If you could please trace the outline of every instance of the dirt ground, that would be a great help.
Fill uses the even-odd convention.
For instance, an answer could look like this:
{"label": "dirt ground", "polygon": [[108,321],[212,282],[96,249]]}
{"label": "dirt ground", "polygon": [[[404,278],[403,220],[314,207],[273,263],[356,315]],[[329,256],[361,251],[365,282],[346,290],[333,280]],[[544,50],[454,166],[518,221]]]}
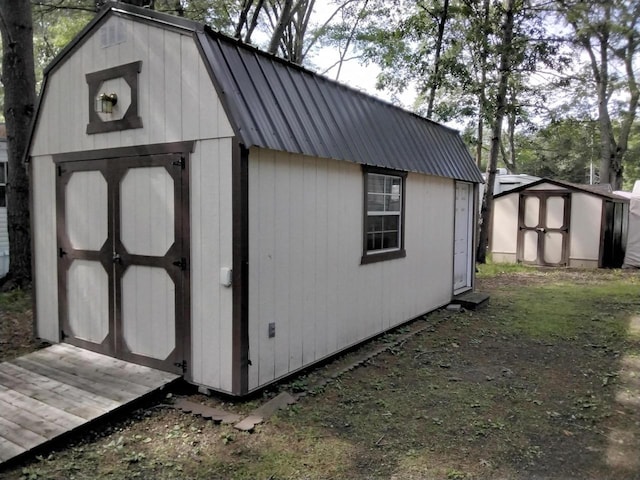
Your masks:
{"label": "dirt ground", "polygon": [[[0,473],[6,479],[108,478],[367,479],[640,479],[640,271],[524,270],[502,272],[497,268],[479,274],[478,288],[491,294],[489,305],[475,312],[437,311],[342,356],[242,403],[178,389],[99,425],[37,456]],[[188,394],[190,400],[241,413],[247,413],[280,390],[308,393],[303,399],[247,434],[170,408],[175,398]],[[30,341],[29,311],[1,313],[0,359],[10,358],[35,347]],[[388,346],[385,352],[320,387],[313,387],[367,352]],[[423,330],[399,342],[409,331]]]}

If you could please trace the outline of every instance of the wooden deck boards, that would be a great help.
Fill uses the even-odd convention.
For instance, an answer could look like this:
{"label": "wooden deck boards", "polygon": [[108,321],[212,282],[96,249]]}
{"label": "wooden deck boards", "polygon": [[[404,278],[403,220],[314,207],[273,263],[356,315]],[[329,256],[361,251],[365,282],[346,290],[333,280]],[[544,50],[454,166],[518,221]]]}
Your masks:
{"label": "wooden deck boards", "polygon": [[0,464],[42,445],[89,422],[97,419],[131,402],[176,380],[177,375],[126,362],[65,344],[58,344],[7,362],[0,363]]}

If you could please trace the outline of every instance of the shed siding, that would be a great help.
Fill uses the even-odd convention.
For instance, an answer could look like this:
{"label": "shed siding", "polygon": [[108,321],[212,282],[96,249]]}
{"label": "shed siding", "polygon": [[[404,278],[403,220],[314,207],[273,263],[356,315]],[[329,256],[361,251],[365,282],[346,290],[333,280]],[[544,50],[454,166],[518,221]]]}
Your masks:
{"label": "shed siding", "polygon": [[[39,336],[53,342],[58,341],[58,318],[55,195],[55,169],[50,154],[193,140],[197,140],[190,162],[191,274],[191,322],[192,352],[188,375],[194,383],[231,392],[231,297],[231,289],[220,286],[220,267],[232,267],[231,158],[233,132],[192,36],[115,16],[110,18],[56,68],[50,72],[31,151],[33,161],[34,213],[36,260],[37,330]],[[144,128],[87,135],[88,111],[88,88],[84,74],[132,62],[142,60],[139,82],[139,112]],[[105,48],[100,46],[100,30],[116,20],[126,25],[127,42]]]}
{"label": "shed siding", "polygon": [[582,262],[587,261],[587,263],[595,261],[595,265],[590,264],[585,266],[597,266],[599,257],[600,247],[602,212],[603,199],[587,194],[574,192],[572,195],[571,206],[570,245],[570,263],[574,266],[581,265],[577,262]]}
{"label": "shed siding", "polygon": [[[599,196],[573,191],[571,195],[571,205],[569,235],[569,266],[578,267],[598,267],[599,258],[603,201]],[[493,260],[497,262],[516,262],[518,223],[518,212],[519,192],[498,197],[494,202],[493,227],[491,242],[491,249]],[[548,190],[569,191],[565,188],[547,183],[543,183],[532,187],[528,187],[527,190]]]}
{"label": "shed siding", "polygon": [[191,279],[192,283],[191,298],[192,320],[192,381],[201,385],[230,392],[232,388],[231,379],[232,347],[231,321],[232,307],[232,289],[221,285],[219,273],[222,267],[232,267],[232,263],[231,170],[232,139],[199,141],[191,160]]}
{"label": "shed siding", "polygon": [[[452,279],[454,196],[454,180],[410,173],[406,181],[405,234],[406,258],[362,265],[363,179],[361,166],[350,163],[259,149],[252,149],[249,158],[249,335],[250,346],[249,388],[253,389],[412,318],[446,304],[451,298],[452,284],[441,279]],[[274,338],[268,338],[269,325],[273,322],[277,331]]]}
{"label": "shed siding", "polygon": [[55,166],[50,155],[32,158],[32,182],[33,208],[31,212],[33,225],[37,225],[33,233],[34,256],[36,261],[35,266],[35,288],[37,311],[35,330],[37,336],[43,339],[54,343],[59,341],[57,273],[56,208]]}
{"label": "shed siding", "polygon": [[[32,156],[117,147],[211,138],[230,137],[233,133],[192,36],[143,23],[112,16],[82,44],[76,52],[68,57],[48,75],[46,91],[39,117],[31,152]],[[139,80],[139,113],[143,123],[143,128],[87,135],[85,130],[89,120],[88,105],[88,86],[85,79],[85,74],[140,60],[142,64]],[[100,31],[113,22],[124,22],[127,41],[104,49],[100,44]]]}
{"label": "shed siding", "polygon": [[513,255],[513,261],[515,262],[515,256],[517,249],[518,223],[518,216],[519,194],[515,193],[498,198],[494,200],[493,223],[491,242],[491,251],[494,257],[493,260],[496,261],[504,255]]}
{"label": "shed siding", "polygon": [[566,188],[560,186],[547,183],[540,183],[542,184],[531,186],[532,187],[527,187],[527,190],[566,190]]}

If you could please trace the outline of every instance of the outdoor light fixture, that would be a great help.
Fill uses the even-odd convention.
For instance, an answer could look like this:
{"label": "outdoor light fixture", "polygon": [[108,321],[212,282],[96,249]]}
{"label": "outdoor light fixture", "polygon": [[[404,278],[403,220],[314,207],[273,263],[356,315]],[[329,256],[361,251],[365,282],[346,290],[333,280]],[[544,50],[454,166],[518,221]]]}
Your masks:
{"label": "outdoor light fixture", "polygon": [[100,113],[110,114],[113,113],[113,108],[117,103],[117,94],[113,93],[109,94],[103,93],[97,97],[96,102],[96,111]]}

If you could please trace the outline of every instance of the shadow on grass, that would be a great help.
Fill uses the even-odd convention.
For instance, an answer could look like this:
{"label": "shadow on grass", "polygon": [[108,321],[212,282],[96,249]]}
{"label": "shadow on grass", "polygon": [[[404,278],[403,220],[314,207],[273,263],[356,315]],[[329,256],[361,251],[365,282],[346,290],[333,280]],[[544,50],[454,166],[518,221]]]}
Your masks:
{"label": "shadow on grass", "polygon": [[615,470],[623,471],[628,475],[637,475],[640,471],[640,422],[636,416],[635,423],[629,416],[627,412],[640,412],[640,314],[630,316],[628,324],[628,336],[631,342],[635,347],[621,357],[620,366],[617,376],[618,381],[614,398],[618,408],[619,420],[612,425],[608,434],[608,446],[606,452],[606,463]]}

